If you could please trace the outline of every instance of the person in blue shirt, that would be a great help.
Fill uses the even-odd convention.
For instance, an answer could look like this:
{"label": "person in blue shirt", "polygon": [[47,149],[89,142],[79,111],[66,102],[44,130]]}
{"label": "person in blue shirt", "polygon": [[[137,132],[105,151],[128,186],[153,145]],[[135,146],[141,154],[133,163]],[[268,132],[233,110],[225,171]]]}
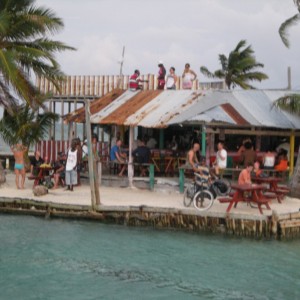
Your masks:
{"label": "person in blue shirt", "polygon": [[111,161],[121,165],[121,170],[119,174],[117,175],[122,176],[123,176],[123,174],[126,169],[126,153],[122,153],[121,148],[122,142],[119,138],[119,140],[117,140],[116,145],[115,145],[111,148],[110,155],[110,159]]}

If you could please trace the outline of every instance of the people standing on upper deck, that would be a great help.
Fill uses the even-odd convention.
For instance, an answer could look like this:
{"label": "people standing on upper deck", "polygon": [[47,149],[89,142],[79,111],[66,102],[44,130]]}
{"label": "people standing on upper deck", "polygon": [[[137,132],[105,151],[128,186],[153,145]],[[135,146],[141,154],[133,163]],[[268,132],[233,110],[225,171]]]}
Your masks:
{"label": "people standing on upper deck", "polygon": [[175,68],[173,67],[171,67],[169,71],[170,73],[167,75],[166,86],[168,90],[176,90],[176,87],[177,77],[175,73]]}
{"label": "people standing on upper deck", "polygon": [[184,69],[182,77],[183,79],[182,84],[182,88],[185,89],[192,89],[194,80],[196,80],[197,76],[197,75],[194,71],[190,69],[190,64],[188,63],[185,64],[185,69]]}
{"label": "people standing on upper deck", "polygon": [[163,90],[165,86],[165,82],[166,70],[164,66],[162,61],[159,61],[158,64],[159,69],[158,73],[158,77],[157,78],[158,82],[157,89],[159,90]]}
{"label": "people standing on upper deck", "polygon": [[140,79],[140,72],[139,70],[135,70],[133,75],[130,76],[129,83],[129,88],[131,91],[142,90],[143,88],[142,82],[148,82],[148,80],[144,80]]}
{"label": "people standing on upper deck", "polygon": [[[17,189],[24,189],[25,177],[26,172],[25,171],[25,167],[24,156],[25,152],[29,149],[27,147],[21,144],[18,144],[11,146],[11,150],[13,153],[15,161],[15,165],[14,168],[16,177],[15,180]],[[21,184],[20,181],[20,174],[21,176]]]}

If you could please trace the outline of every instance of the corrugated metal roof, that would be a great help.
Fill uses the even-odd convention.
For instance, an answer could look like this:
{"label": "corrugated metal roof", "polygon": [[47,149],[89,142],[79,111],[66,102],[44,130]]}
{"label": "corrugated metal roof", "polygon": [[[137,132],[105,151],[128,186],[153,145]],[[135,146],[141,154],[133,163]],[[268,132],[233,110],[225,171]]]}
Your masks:
{"label": "corrugated metal roof", "polygon": [[[90,106],[90,111],[92,115],[100,111],[110,104],[112,102],[122,96],[125,92],[125,90],[116,89],[108,93],[104,96],[95,100],[91,101]],[[76,122],[81,123],[85,122],[85,107],[82,107],[64,116],[63,119],[67,122]]]}
{"label": "corrugated metal roof", "polygon": [[[237,118],[231,115],[228,110],[224,109],[224,105],[220,105],[207,110],[202,110],[201,107],[193,108],[199,113],[188,119],[184,122],[191,123],[207,123],[207,121],[216,123],[217,122],[238,125],[242,126],[246,125],[245,121],[252,126],[260,127],[289,128],[300,129],[300,118],[283,111],[274,107],[273,104],[275,100],[289,93],[298,93],[300,92],[280,91],[244,90],[238,91],[222,91],[214,95],[214,93],[209,96],[217,97],[221,102],[228,103],[230,97],[230,104],[236,111]],[[241,117],[243,121],[239,120]]]}
{"label": "corrugated metal roof", "polygon": [[142,91],[134,93],[130,91],[128,91],[122,95],[128,101],[123,101],[121,106],[117,99],[104,109],[91,116],[91,123],[112,124],[149,127],[150,128],[158,128],[167,127],[169,121],[186,110],[196,102],[200,101],[202,93],[198,91],[184,90],[175,91],[171,90],[167,90],[163,91]]}
{"label": "corrugated metal roof", "polygon": [[[276,99],[289,93],[300,93],[300,92],[280,90],[248,90],[230,91],[226,90],[212,91],[172,90],[156,91],[143,91],[133,92],[128,90],[122,92],[117,98],[116,93],[105,96],[96,101],[98,104],[91,111],[91,123],[124,125],[133,126],[139,126],[151,128],[162,128],[170,125],[187,123],[191,124],[208,123],[230,124],[234,125],[243,126],[269,127],[291,129],[300,129],[300,118],[283,111],[274,107],[273,104]],[[72,113],[69,120],[79,120],[80,117],[76,118],[76,113]],[[81,117],[84,110],[78,110]]]}

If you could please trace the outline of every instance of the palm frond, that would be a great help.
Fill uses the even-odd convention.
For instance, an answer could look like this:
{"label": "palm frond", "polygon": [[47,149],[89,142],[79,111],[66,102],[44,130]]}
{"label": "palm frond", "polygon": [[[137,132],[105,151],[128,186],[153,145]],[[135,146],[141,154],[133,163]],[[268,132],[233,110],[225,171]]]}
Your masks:
{"label": "palm frond", "polygon": [[289,28],[297,24],[300,20],[300,13],[298,13],[281,24],[280,28],[279,29],[279,34],[284,45],[288,48],[290,47],[289,38],[288,40],[289,36],[288,30],[291,29]]}
{"label": "palm frond", "polygon": [[209,78],[215,78],[215,75],[206,68],[205,66],[201,66],[200,68],[200,72],[205,76]]}
{"label": "palm frond", "polygon": [[274,102],[273,107],[276,107],[289,112],[300,116],[300,94],[290,94],[279,98]]}

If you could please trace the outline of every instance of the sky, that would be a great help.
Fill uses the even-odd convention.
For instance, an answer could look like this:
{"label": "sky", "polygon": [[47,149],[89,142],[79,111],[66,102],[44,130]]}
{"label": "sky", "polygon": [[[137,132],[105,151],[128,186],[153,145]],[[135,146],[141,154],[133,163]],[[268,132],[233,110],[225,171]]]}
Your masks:
{"label": "sky", "polygon": [[157,61],[162,60],[167,69],[174,65],[177,74],[181,75],[186,62],[190,63],[191,67],[198,75],[199,81],[210,81],[198,71],[202,65],[213,71],[219,68],[218,55],[223,54],[227,55],[237,44],[241,40],[245,39],[253,47],[257,61],[264,64],[264,72],[270,76],[268,80],[253,84],[258,88],[287,88],[287,67],[292,66],[292,89],[300,89],[300,24],[290,29],[290,49],[286,48],[281,41],[278,32],[280,24],[297,13],[293,0],[150,0],[37,0],[36,5],[50,8],[64,21],[65,27],[63,31],[52,37],[76,48],[77,52],[69,51],[57,54],[57,59],[66,75],[119,75],[122,50],[125,45],[125,57],[123,69],[124,74],[129,75],[133,73],[134,69],[139,69],[142,74],[154,74],[158,72]]}

